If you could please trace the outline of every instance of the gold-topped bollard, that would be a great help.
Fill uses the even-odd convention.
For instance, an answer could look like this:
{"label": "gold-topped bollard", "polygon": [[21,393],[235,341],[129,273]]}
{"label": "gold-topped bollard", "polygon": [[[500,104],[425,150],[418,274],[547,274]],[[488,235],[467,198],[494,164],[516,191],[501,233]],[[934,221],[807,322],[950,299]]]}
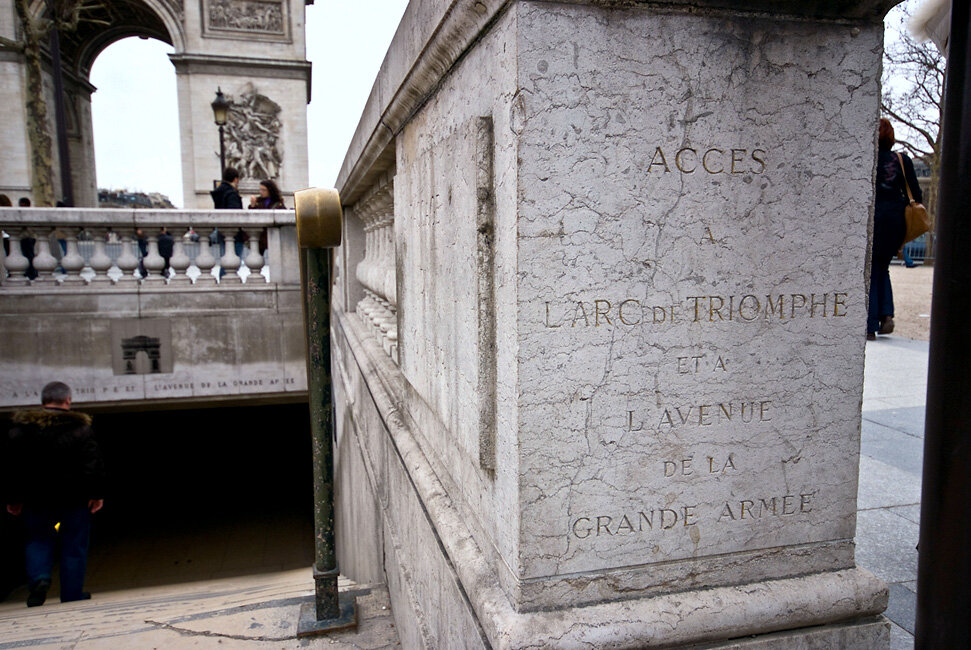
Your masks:
{"label": "gold-topped bollard", "polygon": [[338,190],[330,188],[311,188],[298,191],[294,194],[298,243],[301,248],[332,248],[341,245],[343,214]]}
{"label": "gold-topped bollard", "polygon": [[302,257],[301,282],[305,308],[308,392],[313,453],[315,560],[313,570],[315,589],[314,601],[301,605],[296,636],[304,637],[356,626],[356,609],[354,596],[338,594],[339,569],[336,558],[334,508],[334,456],[333,451],[334,427],[330,345],[330,297],[333,257],[331,249],[340,245],[342,238],[342,209],[339,194],[335,189],[312,188],[295,193],[297,236],[300,248],[305,250]]}

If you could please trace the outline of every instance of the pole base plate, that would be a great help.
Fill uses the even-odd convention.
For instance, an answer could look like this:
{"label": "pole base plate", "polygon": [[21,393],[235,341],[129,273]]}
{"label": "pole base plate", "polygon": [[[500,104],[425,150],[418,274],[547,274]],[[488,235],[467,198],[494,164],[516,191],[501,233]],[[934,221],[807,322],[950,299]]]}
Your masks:
{"label": "pole base plate", "polygon": [[338,594],[340,614],[338,618],[316,620],[316,607],[314,601],[307,602],[301,605],[296,636],[300,638],[329,633],[328,632],[357,628],[356,598],[350,595]]}

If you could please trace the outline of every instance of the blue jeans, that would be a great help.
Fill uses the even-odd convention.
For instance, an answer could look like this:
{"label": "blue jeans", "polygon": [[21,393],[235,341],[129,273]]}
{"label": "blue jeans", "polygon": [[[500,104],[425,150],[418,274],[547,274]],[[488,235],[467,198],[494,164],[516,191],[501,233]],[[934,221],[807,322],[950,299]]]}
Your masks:
{"label": "blue jeans", "polygon": [[[50,580],[57,542],[60,537],[60,577],[62,602],[80,599],[85,575],[91,524],[91,514],[86,506],[60,507],[41,507],[26,505],[23,512],[26,538],[25,555],[27,573],[30,584],[42,579]],[[59,533],[54,527],[59,521],[60,525]]]}
{"label": "blue jeans", "polygon": [[892,256],[885,256],[879,257],[875,254],[872,259],[869,298],[869,308],[867,324],[867,333],[875,333],[879,331],[881,322],[884,317],[894,315],[894,309],[891,280],[889,273],[889,267]]}

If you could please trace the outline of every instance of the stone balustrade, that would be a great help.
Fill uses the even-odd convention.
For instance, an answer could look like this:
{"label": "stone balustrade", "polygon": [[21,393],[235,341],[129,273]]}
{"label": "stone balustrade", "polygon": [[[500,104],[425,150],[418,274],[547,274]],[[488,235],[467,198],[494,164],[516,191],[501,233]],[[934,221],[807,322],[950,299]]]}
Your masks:
{"label": "stone balustrade", "polygon": [[357,266],[355,272],[358,280],[364,288],[364,298],[356,305],[356,312],[369,329],[381,342],[386,353],[397,362],[398,356],[397,301],[396,280],[396,260],[394,236],[393,172],[383,176],[361,199],[355,206],[354,214],[363,222],[365,238],[364,257]]}
{"label": "stone balustrade", "polygon": [[[292,210],[234,210],[212,211],[190,210],[139,210],[40,208],[0,208],[0,229],[5,233],[4,246],[0,251],[0,284],[4,290],[15,288],[68,288],[87,285],[95,287],[133,287],[138,285],[179,288],[260,283],[296,282],[297,274],[284,268],[288,260],[296,265],[295,219]],[[163,227],[172,237],[171,255],[167,258],[161,254],[159,238]],[[143,233],[142,242],[137,236],[138,229]]]}

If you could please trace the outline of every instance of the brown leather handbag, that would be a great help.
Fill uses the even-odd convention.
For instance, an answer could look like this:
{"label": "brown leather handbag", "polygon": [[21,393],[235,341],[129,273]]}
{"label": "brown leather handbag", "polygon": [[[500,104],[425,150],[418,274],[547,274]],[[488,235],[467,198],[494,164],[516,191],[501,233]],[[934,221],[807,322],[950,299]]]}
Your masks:
{"label": "brown leather handbag", "polygon": [[906,230],[904,239],[904,243],[910,242],[930,230],[930,219],[927,211],[924,205],[914,200],[904,169],[902,156],[898,151],[897,156],[900,163],[901,172],[904,176],[905,185],[909,202],[905,209],[905,216]]}

